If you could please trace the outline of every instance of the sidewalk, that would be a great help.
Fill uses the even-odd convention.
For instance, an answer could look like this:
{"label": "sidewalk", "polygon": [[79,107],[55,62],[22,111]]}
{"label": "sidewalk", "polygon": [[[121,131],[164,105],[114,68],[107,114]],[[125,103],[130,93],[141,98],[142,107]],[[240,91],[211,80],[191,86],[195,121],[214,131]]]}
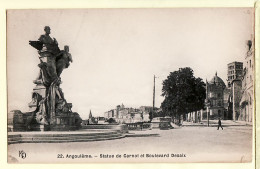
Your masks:
{"label": "sidewalk", "polygon": [[[223,127],[226,126],[251,126],[254,124],[251,122],[239,121],[225,120],[221,120],[221,122]],[[196,127],[197,125],[197,127],[202,126],[207,126],[207,120],[203,120],[203,121],[196,123],[184,121],[182,125],[183,127],[187,126],[192,127],[192,126]],[[218,120],[209,120],[209,126],[215,127],[218,126]]]}
{"label": "sidewalk", "polygon": [[[207,122],[208,121],[204,120],[199,123],[188,122],[184,121],[182,125],[180,126],[177,125],[172,123],[170,124],[174,127],[173,129],[165,130],[160,130],[159,128],[148,130],[129,130],[129,133],[126,133],[125,136],[128,137],[160,137],[160,135],[163,131],[164,132],[171,130],[176,131],[176,129],[182,129],[190,127],[207,127]],[[252,127],[252,123],[251,123],[243,121],[222,120],[222,126],[225,127],[229,127],[233,126],[237,128],[237,127],[242,126],[240,127],[245,127],[249,129]],[[209,123],[209,127],[217,127],[218,125],[218,120],[210,120]]]}

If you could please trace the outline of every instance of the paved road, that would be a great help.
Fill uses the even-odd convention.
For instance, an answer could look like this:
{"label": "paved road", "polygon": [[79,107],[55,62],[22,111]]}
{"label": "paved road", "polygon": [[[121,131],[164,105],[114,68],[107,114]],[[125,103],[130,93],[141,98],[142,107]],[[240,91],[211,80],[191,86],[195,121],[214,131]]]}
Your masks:
{"label": "paved road", "polygon": [[[159,130],[157,129],[145,131],[138,131],[132,132],[144,137],[127,137],[122,139],[102,141],[93,142],[54,143],[49,143],[39,144],[31,143],[15,144],[9,145],[9,156],[16,159],[20,162],[50,162],[62,163],[85,162],[125,162],[129,160],[132,162],[194,162],[249,162],[252,158],[252,127],[248,126],[233,126],[231,127],[225,127],[224,130],[218,130],[214,127],[185,127],[169,130]],[[26,154],[26,159],[19,158],[19,153],[22,149]],[[71,159],[76,155],[79,157],[83,153],[85,158],[77,158]]]}

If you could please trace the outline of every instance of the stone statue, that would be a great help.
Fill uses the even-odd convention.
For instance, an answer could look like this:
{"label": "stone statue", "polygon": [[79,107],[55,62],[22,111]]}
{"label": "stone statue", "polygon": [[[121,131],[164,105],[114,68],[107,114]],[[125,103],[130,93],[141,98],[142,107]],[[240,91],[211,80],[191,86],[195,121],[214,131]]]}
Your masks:
{"label": "stone statue", "polygon": [[[79,124],[75,122],[75,119],[80,119],[79,115],[71,110],[72,104],[67,102],[62,91],[60,87],[61,81],[60,76],[63,70],[68,67],[73,60],[71,55],[69,52],[69,46],[64,46],[64,50],[61,51],[58,46],[58,43],[56,39],[50,37],[50,29],[49,25],[44,27],[45,34],[41,35],[38,41],[29,41],[29,44],[34,47],[38,51],[40,62],[38,65],[40,69],[40,72],[36,80],[33,81],[37,86],[33,89],[32,100],[29,104],[30,112],[25,113],[21,114],[24,116],[20,126],[24,126],[27,130],[32,130],[38,125],[44,125],[46,128],[46,130],[72,130],[78,128]],[[13,113],[17,124],[19,121],[19,111]],[[78,123],[80,120],[77,120]]]}
{"label": "stone statue", "polygon": [[41,37],[37,40],[39,41],[29,41],[29,44],[36,48],[37,49],[40,56],[40,58],[39,56],[41,63],[37,66],[39,66],[41,70],[38,77],[37,78],[34,82],[35,83],[42,83],[47,87],[51,85],[51,81],[52,83],[56,78],[57,80],[56,63],[56,55],[60,53],[60,49],[59,49],[57,40],[55,38],[51,38],[50,35],[50,30],[51,30],[49,26],[45,26],[44,30],[45,32],[45,34],[40,36]]}
{"label": "stone statue", "polygon": [[62,74],[63,69],[68,68],[70,64],[70,62],[73,62],[71,54],[69,52],[69,46],[65,45],[67,46],[64,46],[64,50],[59,53],[56,57],[56,71],[59,78],[60,76],[61,72]]}

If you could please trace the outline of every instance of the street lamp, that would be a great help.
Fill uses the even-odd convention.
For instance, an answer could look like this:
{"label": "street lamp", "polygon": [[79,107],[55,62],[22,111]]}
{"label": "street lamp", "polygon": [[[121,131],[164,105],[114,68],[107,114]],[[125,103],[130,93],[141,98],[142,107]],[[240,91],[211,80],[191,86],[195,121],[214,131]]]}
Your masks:
{"label": "street lamp", "polygon": [[210,100],[207,99],[206,98],[205,103],[207,110],[206,108],[207,114],[207,125],[209,128],[209,110],[210,104]]}
{"label": "street lamp", "polygon": [[152,114],[152,118],[151,116],[152,120],[154,115],[155,101],[155,78],[159,78],[160,77],[156,77],[154,74],[154,78],[153,91],[153,103]]}
{"label": "street lamp", "polygon": [[206,95],[205,104],[207,108],[206,110],[207,112],[207,125],[209,128],[209,107],[211,104],[209,99],[208,98],[208,83],[206,78]]}

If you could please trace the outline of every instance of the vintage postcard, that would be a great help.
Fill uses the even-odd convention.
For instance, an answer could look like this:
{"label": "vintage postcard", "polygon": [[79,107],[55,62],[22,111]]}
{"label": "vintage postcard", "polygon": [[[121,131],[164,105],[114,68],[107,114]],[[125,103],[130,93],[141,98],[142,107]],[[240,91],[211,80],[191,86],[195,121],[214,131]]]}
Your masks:
{"label": "vintage postcard", "polygon": [[136,9],[40,9],[29,10],[17,9],[7,10],[7,76],[8,98],[8,163],[155,163],[250,163],[254,160],[253,139],[255,96],[254,92],[255,74],[255,8],[243,7],[245,8],[144,8]]}

